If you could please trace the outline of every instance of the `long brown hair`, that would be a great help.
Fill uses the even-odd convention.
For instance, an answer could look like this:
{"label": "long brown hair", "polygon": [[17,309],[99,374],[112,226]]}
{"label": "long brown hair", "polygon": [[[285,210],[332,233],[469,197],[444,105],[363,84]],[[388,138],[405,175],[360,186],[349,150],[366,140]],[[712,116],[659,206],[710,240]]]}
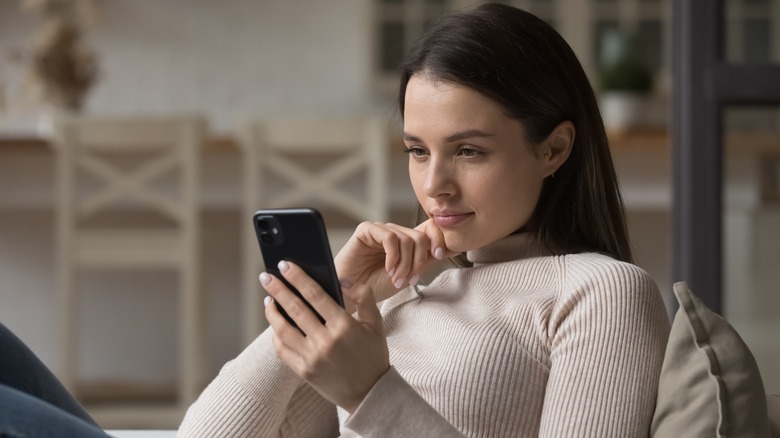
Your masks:
{"label": "long brown hair", "polygon": [[406,87],[412,75],[419,73],[474,89],[502,105],[509,116],[522,122],[532,145],[541,143],[559,123],[568,120],[575,124],[576,134],[570,157],[551,177],[545,180],[539,201],[531,218],[521,231],[531,232],[553,254],[588,252],[604,253],[623,261],[632,262],[623,203],[609,149],[606,133],[595,95],[582,67],[568,44],[552,27],[534,15],[516,8],[500,4],[483,4],[476,8],[443,16],[434,23],[413,46],[403,65],[399,94],[399,109],[403,117]]}

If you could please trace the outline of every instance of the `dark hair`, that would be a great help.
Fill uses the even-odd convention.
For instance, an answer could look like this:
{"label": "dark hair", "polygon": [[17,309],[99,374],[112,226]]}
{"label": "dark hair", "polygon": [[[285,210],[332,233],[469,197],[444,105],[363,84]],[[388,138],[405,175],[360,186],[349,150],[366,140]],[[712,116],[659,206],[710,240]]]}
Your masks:
{"label": "dark hair", "polygon": [[529,222],[522,230],[534,233],[538,241],[554,254],[586,252],[601,252],[630,263],[632,259],[623,205],[603,123],[593,90],[577,58],[565,40],[549,25],[534,15],[516,8],[500,4],[484,4],[472,9],[442,16],[428,29],[412,48],[403,64],[399,96],[399,109],[403,117],[407,84],[414,74],[423,74],[434,79],[463,85],[479,92],[502,105],[509,116],[523,123],[530,143],[539,144],[563,121],[570,121],[575,125],[576,135],[569,158],[553,175],[545,180],[539,201]]}

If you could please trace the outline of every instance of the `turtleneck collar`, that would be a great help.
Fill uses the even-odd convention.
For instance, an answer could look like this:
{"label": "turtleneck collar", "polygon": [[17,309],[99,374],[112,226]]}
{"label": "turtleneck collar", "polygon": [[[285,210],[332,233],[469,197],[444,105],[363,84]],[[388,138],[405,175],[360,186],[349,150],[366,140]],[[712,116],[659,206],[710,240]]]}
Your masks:
{"label": "turtleneck collar", "polygon": [[551,255],[548,251],[534,239],[530,233],[520,233],[510,235],[493,243],[487,245],[478,249],[467,252],[467,259],[476,266],[481,264],[498,263],[528,258]]}

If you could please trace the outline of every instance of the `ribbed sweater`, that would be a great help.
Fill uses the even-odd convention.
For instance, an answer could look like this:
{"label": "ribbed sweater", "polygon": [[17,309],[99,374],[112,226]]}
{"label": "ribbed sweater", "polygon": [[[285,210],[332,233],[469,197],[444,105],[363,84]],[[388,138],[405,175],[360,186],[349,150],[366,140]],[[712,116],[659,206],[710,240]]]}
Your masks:
{"label": "ribbed sweater", "polygon": [[540,436],[551,437],[628,437],[648,435],[669,327],[665,308],[651,276],[636,266],[594,253],[547,256],[524,235],[513,235],[467,255],[474,267],[447,269],[423,289],[407,288],[380,304],[387,336],[391,365],[351,416],[326,401],[288,369],[274,352],[269,328],[232,361],[228,362],[188,411],[179,430],[180,437],[326,437],[330,436],[397,437],[431,436],[506,437]]}

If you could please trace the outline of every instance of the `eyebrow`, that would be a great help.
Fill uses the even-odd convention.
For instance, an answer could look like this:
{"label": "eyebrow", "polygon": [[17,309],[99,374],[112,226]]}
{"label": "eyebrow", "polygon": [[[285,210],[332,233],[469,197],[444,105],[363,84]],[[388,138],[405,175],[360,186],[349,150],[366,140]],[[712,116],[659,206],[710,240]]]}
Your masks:
{"label": "eyebrow", "polygon": [[[494,135],[489,133],[475,129],[471,129],[455,133],[445,138],[443,142],[450,143],[458,141],[469,138],[480,137],[490,137]],[[403,136],[404,140],[408,141],[417,142],[422,142],[419,138],[404,131]]]}

